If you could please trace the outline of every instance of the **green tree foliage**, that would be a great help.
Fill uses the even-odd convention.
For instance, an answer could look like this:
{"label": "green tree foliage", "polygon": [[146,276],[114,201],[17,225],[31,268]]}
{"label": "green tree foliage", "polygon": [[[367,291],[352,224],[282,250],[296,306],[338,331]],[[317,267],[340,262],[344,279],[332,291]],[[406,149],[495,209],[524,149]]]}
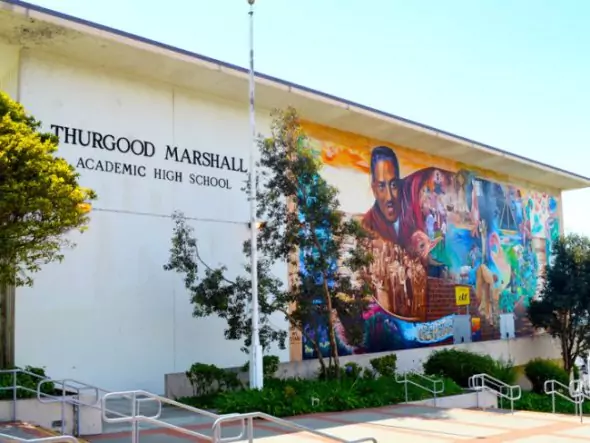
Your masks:
{"label": "green tree foliage", "polygon": [[0,91],[0,285],[10,285],[19,286],[32,284],[32,273],[39,271],[42,265],[63,259],[62,250],[64,246],[71,245],[65,235],[72,229],[83,230],[88,222],[88,203],[96,197],[94,191],[79,186],[78,175],[66,160],[55,156],[59,141],[54,135],[40,132],[40,122],[26,112],[22,106]]}
{"label": "green tree foliage", "polygon": [[[338,338],[354,344],[361,340],[363,335],[361,317],[370,293],[364,271],[372,259],[364,243],[368,236],[358,223],[341,213],[336,189],[328,184],[320,175],[322,165],[310,147],[307,139],[300,126],[297,114],[293,109],[273,112],[272,136],[259,141],[260,155],[257,194],[257,218],[262,221],[258,237],[259,259],[258,265],[259,283],[258,291],[261,316],[261,344],[266,348],[274,340],[284,347],[287,333],[273,326],[270,320],[271,314],[280,313],[312,343],[318,355],[322,370],[339,375]],[[184,274],[185,284],[190,293],[195,317],[215,315],[227,320],[226,339],[244,339],[246,348],[250,346],[251,319],[248,308],[251,297],[250,269],[248,264],[244,265],[245,275],[230,280],[226,276],[226,267],[212,268],[199,255],[198,244],[193,231],[182,214],[174,213],[175,222],[170,259],[164,268]],[[321,354],[319,329],[327,326],[330,352],[328,366]],[[276,263],[287,263],[289,268],[288,285],[272,274],[271,267]],[[243,244],[244,258],[250,257],[250,241]],[[249,181],[244,190],[249,193]]]}
{"label": "green tree foliage", "polygon": [[545,270],[544,283],[539,298],[532,301],[528,309],[528,317],[534,327],[545,330],[560,341],[564,369],[569,373],[572,371],[576,358],[585,355],[590,349],[590,240],[582,236],[571,234],[561,238],[553,245],[551,259]]}

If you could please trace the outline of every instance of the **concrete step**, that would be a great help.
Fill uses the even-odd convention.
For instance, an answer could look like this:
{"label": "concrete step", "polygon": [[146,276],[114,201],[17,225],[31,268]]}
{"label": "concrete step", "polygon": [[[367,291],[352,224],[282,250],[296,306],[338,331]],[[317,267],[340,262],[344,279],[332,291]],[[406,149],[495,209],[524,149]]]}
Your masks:
{"label": "concrete step", "polygon": [[[58,436],[60,435],[58,432],[40,427],[33,424],[22,422],[9,422],[5,423],[0,423],[0,434],[7,435],[26,440],[38,438]],[[0,443],[14,443],[15,440],[7,438],[0,437]],[[88,443],[87,441],[79,438],[79,443]]]}

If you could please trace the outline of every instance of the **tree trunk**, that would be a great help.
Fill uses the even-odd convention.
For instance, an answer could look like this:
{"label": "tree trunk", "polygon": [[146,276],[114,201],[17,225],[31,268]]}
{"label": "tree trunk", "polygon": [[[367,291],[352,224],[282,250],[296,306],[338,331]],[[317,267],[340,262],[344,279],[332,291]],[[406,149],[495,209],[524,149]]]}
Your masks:
{"label": "tree trunk", "polygon": [[335,332],[335,327],[334,323],[332,302],[329,290],[326,282],[324,277],[324,286],[326,293],[326,297],[328,312],[327,316],[328,324],[328,329],[329,339],[331,351],[331,360],[333,358],[336,377],[339,378],[339,372],[340,366],[339,359],[338,350]]}
{"label": "tree trunk", "polygon": [[318,341],[314,339],[315,340],[310,340],[317,354],[317,356],[320,366],[320,374],[322,374],[326,375],[327,373],[326,367],[321,351]]}
{"label": "tree trunk", "polygon": [[565,337],[561,337],[561,349],[563,365],[564,370],[565,370],[570,378],[571,378],[573,362],[571,356],[569,352],[568,345],[567,341]]}
{"label": "tree trunk", "polygon": [[15,311],[15,290],[14,286],[8,285],[0,285],[0,369],[12,369],[15,365],[15,352],[14,343],[15,333],[14,323]]}

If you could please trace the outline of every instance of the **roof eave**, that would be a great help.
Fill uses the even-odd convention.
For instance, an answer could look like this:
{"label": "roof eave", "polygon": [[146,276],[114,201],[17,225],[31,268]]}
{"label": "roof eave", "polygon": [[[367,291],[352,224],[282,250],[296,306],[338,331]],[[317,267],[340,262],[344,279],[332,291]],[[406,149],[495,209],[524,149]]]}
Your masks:
{"label": "roof eave", "polygon": [[[353,102],[257,72],[257,105],[267,109],[289,105],[295,106],[306,119],[328,126],[457,161],[481,169],[490,170],[522,182],[559,191],[590,187],[590,178],[569,172],[456,135]],[[24,42],[26,46],[77,59],[82,62],[142,75],[149,71],[152,78],[231,100],[245,102],[247,98],[247,69],[104,26],[16,0],[0,0],[0,8],[21,19],[12,21],[0,19],[0,26],[13,26],[5,32],[9,36],[22,38],[23,26],[31,28],[51,25],[65,31],[59,38],[49,38],[43,41]]]}

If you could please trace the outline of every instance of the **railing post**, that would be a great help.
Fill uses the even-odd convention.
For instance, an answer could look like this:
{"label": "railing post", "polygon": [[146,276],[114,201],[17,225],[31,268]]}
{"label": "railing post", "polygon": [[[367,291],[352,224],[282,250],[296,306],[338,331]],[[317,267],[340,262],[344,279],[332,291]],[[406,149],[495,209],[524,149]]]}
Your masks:
{"label": "railing post", "polygon": [[253,417],[249,417],[247,420],[247,435],[248,443],[252,443],[254,440],[254,434]]}
{"label": "railing post", "polygon": [[405,399],[405,403],[408,403],[408,381],[407,374],[408,373],[404,374],[404,383]]}
{"label": "railing post", "polygon": [[65,433],[65,410],[66,396],[66,392],[65,383],[62,383],[62,387],[61,406],[61,428],[60,426],[61,434],[64,435]]}
{"label": "railing post", "polygon": [[13,421],[17,421],[17,374],[16,370],[13,370],[13,390],[12,388],[13,393],[12,412],[13,417]]}
{"label": "railing post", "polygon": [[136,392],[132,392],[132,405],[131,410],[132,418],[131,425],[132,423],[131,438],[132,443],[138,443],[139,441],[138,430],[137,411],[137,407]]}

